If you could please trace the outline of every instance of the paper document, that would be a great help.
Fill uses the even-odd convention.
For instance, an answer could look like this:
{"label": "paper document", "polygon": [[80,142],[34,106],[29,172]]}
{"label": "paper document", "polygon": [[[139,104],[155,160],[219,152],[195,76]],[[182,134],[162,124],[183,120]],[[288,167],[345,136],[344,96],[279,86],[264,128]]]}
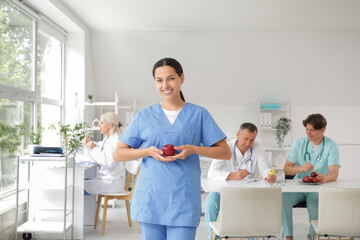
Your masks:
{"label": "paper document", "polygon": [[245,178],[247,179],[239,180],[227,180],[227,182],[234,182],[245,183],[249,183],[259,181],[259,179],[251,179]]}

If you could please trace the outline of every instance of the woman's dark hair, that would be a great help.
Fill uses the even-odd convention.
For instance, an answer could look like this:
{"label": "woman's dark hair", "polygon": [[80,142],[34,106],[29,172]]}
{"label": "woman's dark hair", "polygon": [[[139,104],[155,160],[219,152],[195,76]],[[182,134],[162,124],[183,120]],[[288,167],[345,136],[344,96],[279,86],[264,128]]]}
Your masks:
{"label": "woman's dark hair", "polygon": [[312,125],[315,130],[318,130],[323,128],[326,127],[327,123],[326,119],[320,114],[318,113],[314,114],[312,114],[308,116],[304,121],[303,119],[303,125],[305,128],[307,124],[308,124]]}
{"label": "woman's dark hair", "polygon": [[[156,62],[153,67],[152,72],[153,77],[155,77],[155,70],[160,67],[165,66],[169,66],[173,68],[179,77],[183,74],[183,70],[181,65],[176,59],[170,58],[163,58]],[[180,96],[181,98],[185,103],[185,99],[181,90],[180,91]]]}

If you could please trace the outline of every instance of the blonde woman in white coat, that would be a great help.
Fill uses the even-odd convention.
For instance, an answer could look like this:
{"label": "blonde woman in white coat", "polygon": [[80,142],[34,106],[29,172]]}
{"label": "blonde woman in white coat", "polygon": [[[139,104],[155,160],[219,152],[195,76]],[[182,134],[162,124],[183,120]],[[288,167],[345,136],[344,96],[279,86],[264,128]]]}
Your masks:
{"label": "blonde woman in white coat", "polygon": [[85,145],[84,153],[92,160],[97,162],[99,165],[98,177],[87,179],[84,184],[86,193],[91,194],[103,194],[116,193],[124,191],[125,177],[125,168],[123,162],[115,162],[113,159],[113,154],[118,144],[120,135],[122,131],[119,126],[120,121],[117,115],[113,111],[102,114],[99,125],[100,131],[105,137],[101,142],[93,142],[88,137],[84,138],[83,142]]}

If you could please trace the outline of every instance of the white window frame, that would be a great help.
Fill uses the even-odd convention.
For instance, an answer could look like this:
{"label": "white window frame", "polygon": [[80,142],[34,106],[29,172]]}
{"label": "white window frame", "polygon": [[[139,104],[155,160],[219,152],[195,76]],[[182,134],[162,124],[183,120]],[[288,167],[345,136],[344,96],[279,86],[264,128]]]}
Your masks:
{"label": "white window frame", "polygon": [[[61,119],[62,123],[64,119],[64,95],[65,57],[65,40],[67,32],[44,15],[35,13],[31,8],[15,0],[6,0],[24,14],[31,18],[32,18],[33,36],[32,35],[33,41],[33,62],[32,67],[31,80],[33,83],[33,89],[29,90],[0,84],[0,98],[9,99],[9,100],[31,102],[33,103],[31,122],[35,129],[37,129],[37,120],[38,104],[46,104],[61,107]],[[58,40],[62,43],[61,68],[61,100],[52,99],[39,96],[39,92],[37,88],[37,83],[38,79],[36,78],[37,72],[37,36],[39,28],[45,33]],[[16,191],[12,189],[6,192],[0,194],[0,200],[11,195],[15,194]]]}

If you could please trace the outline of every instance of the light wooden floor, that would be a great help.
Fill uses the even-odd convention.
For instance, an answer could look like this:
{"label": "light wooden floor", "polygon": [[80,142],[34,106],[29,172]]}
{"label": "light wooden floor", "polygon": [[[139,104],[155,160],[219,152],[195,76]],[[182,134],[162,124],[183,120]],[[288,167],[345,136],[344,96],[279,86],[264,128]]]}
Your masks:
{"label": "light wooden floor", "polygon": [[[116,203],[116,208],[109,207],[108,209],[106,227],[104,236],[101,236],[101,226],[102,220],[99,221],[97,229],[93,229],[93,226],[84,226],[84,239],[89,240],[116,240],[120,239],[133,240],[141,240],[141,235],[137,232],[137,228],[134,221],[132,229],[128,225],[124,201],[121,201]],[[294,219],[294,238],[297,240],[306,240],[309,229],[308,216],[306,209],[293,209]],[[197,230],[196,240],[204,240],[208,239],[208,231],[206,226],[204,217],[202,215],[200,224]],[[205,199],[205,193],[202,198]],[[102,213],[100,211],[100,216]]]}

